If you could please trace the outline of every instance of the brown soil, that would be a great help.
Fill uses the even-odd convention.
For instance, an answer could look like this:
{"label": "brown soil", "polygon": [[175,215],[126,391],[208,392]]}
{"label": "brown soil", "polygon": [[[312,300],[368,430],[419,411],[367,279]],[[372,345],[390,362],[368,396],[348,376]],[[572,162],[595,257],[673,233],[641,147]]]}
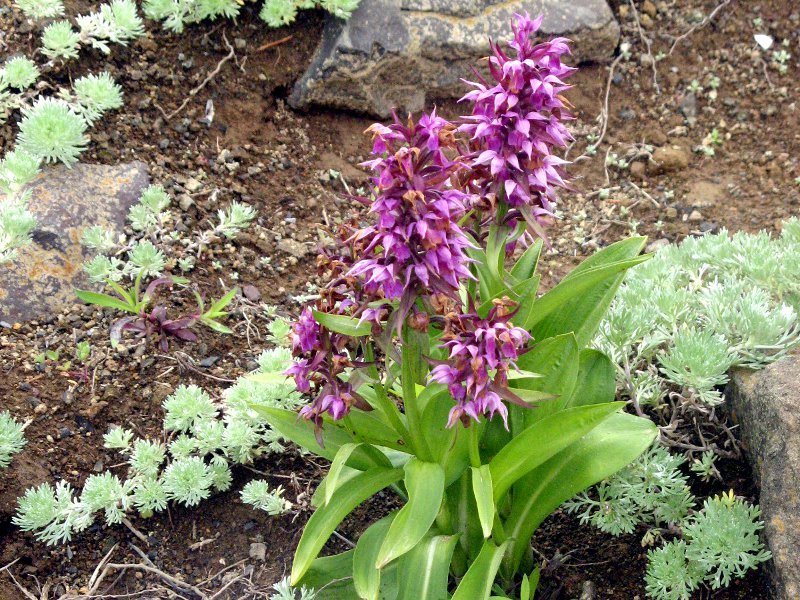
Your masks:
{"label": "brown soil", "polygon": [[[355,166],[369,150],[361,134],[370,119],[322,111],[301,115],[286,108],[283,100],[312,57],[322,26],[322,14],[306,11],[292,27],[269,31],[247,6],[237,24],[221,22],[190,27],[183,36],[167,34],[149,23],[149,35],[127,49],[115,47],[110,59],[91,52],[68,69],[47,72],[49,80],[63,85],[79,74],[108,69],[126,90],[126,109],[110,115],[92,130],[93,143],[83,160],[112,163],[138,158],[150,164],[152,178],[192,205],[181,213],[179,228],[196,229],[222,205],[239,198],[259,208],[258,224],[232,244],[214,248],[203,256],[192,277],[213,297],[225,286],[251,284],[261,293],[261,301],[296,310],[292,297],[315,280],[314,250],[323,235],[318,223],[336,224],[351,213],[349,202],[339,197],[344,185],[329,174],[335,168],[352,189],[364,183],[366,175]],[[124,527],[95,526],[64,547],[47,548],[10,524],[16,499],[29,486],[62,478],[79,487],[88,474],[113,466],[120,457],[102,448],[102,434],[111,424],[125,424],[143,436],[161,437],[161,401],[180,383],[196,383],[217,394],[226,382],[252,368],[255,357],[267,346],[255,304],[236,309],[234,337],[202,332],[199,344],[173,346],[166,355],[139,347],[133,339],[114,351],[107,342],[108,315],[78,305],[60,315],[0,330],[0,406],[26,422],[28,445],[0,475],[0,566],[18,560],[6,571],[31,590],[50,584],[50,598],[82,588],[103,555],[117,543],[114,562],[139,562],[131,544],[139,546],[159,568],[188,582],[200,583],[230,565],[264,589],[284,575],[309,508],[309,496],[326,467],[288,453],[253,464],[274,485],[283,484],[296,508],[294,514],[272,519],[240,504],[237,492],[253,473],[240,468],[233,489],[192,510],[172,507],[171,513],[133,522],[149,539],[145,544]],[[580,192],[563,198],[563,218],[552,230],[553,247],[546,263],[551,283],[584,256],[634,231],[673,242],[702,231],[777,229],[781,219],[796,213],[800,201],[797,55],[800,14],[790,1],[732,2],[713,23],[695,32],[657,65],[661,95],[654,94],[652,70],[639,62],[643,48],[627,2],[617,1],[625,37],[632,45],[632,59],[619,62],[610,91],[608,132],[595,157],[583,157],[573,169]],[[639,534],[610,539],[560,513],[550,518],[535,539],[536,549],[551,561],[542,583],[546,598],[577,598],[586,580],[595,583],[598,599],[645,598],[642,577],[645,562]],[[588,65],[572,80],[578,138],[570,157],[583,155],[606,89],[608,65]],[[672,40],[717,4],[709,0],[662,2],[646,34],[654,38],[653,53],[668,52]],[[607,149],[621,157],[652,150],[644,146],[677,147],[689,164],[662,174],[649,174],[641,164],[622,170],[603,166]],[[36,365],[33,358],[49,347],[69,358],[76,341],[92,342],[91,382],[72,382],[52,365]],[[39,37],[6,10],[0,14],[8,54],[33,52]],[[751,34],[768,32],[792,54],[788,76],[762,63]],[[760,570],[729,590],[697,595],[723,599],[766,598],[766,578]],[[236,55],[178,116],[164,119],[228,52],[223,36],[236,48]],[[743,464],[729,466],[723,487],[754,499]],[[696,78],[707,92],[712,75],[721,79],[716,101],[701,94],[693,109],[686,90]],[[156,584],[156,580],[139,574],[121,578],[108,593],[124,593]],[[339,531],[353,540],[375,513],[365,507]],[[725,140],[712,158],[693,151],[715,127]],[[6,575],[0,576],[0,599],[24,598]],[[267,544],[264,562],[248,556],[253,541]],[[210,128],[200,123],[210,98],[216,113]],[[0,128],[3,149],[14,139],[12,126]],[[190,194],[185,187],[191,177],[203,183],[201,190]],[[229,598],[243,597],[245,587],[234,585],[226,593]],[[289,35],[293,39],[263,51],[258,48]],[[85,11],[87,4],[72,2],[70,12]],[[222,588],[225,574],[208,583]]]}

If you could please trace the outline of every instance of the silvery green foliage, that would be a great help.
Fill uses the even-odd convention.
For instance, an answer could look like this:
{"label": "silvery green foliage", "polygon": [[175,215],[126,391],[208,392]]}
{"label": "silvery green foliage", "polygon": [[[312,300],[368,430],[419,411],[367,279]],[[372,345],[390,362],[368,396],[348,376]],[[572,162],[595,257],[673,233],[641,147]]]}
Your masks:
{"label": "silvery green foliage", "polygon": [[793,218],[785,222],[781,236],[773,239],[769,234],[727,233],[686,239],[681,245],[664,248],[651,260],[630,271],[600,329],[594,345],[609,355],[619,367],[618,383],[621,389],[641,406],[660,406],[670,390],[708,406],[719,403],[721,398],[716,388],[727,383],[727,372],[732,365],[758,368],[778,359],[800,341],[800,326],[797,315],[800,305],[800,221]]}
{"label": "silvery green foliage", "polygon": [[16,150],[8,153],[0,162],[0,192],[6,195],[6,199],[0,203],[0,264],[14,259],[18,248],[28,243],[36,222],[34,217],[27,208],[30,193],[25,188],[38,175],[40,162],[39,158],[21,150]]}
{"label": "silvery green foliage", "polygon": [[313,589],[309,589],[304,586],[298,589],[291,586],[289,577],[286,577],[272,586],[275,593],[270,596],[269,600],[316,600],[317,594]]}
{"label": "silvery green foliage", "polygon": [[131,0],[113,0],[109,3],[101,5],[99,11],[77,17],[76,22],[78,26],[80,40],[83,45],[89,45],[99,50],[105,54],[110,54],[111,50],[109,44],[114,43],[126,46],[128,42],[143,35],[144,31],[143,20],[139,17],[136,4]]}
{"label": "silvery green foliage", "polygon": [[64,9],[63,0],[15,0],[14,5],[22,11],[29,19],[34,20],[44,19],[57,17],[64,14]]}
{"label": "silvery green foliage", "polygon": [[19,132],[17,138],[17,148],[32,155],[41,157],[43,161],[48,163],[61,162],[68,166],[73,165],[89,141],[86,131],[86,123],[71,105],[62,99],[39,97],[31,107],[22,108],[23,117],[19,125]]}
{"label": "silvery green foliage", "polygon": [[742,578],[747,572],[772,557],[758,538],[758,533],[763,528],[758,507],[735,498],[732,493],[705,500],[703,509],[688,519],[683,526],[683,540],[671,541],[660,548],[648,552],[648,568],[646,576],[646,589],[649,595],[657,600],[689,600],[691,593],[703,582],[715,590],[730,585],[732,578]]}
{"label": "silvery green foliage", "polygon": [[115,82],[108,72],[104,72],[98,75],[92,74],[79,78],[74,82],[72,92],[69,99],[73,101],[73,105],[90,126],[107,111],[121,107],[123,103],[121,87]]}
{"label": "silvery green foliage", "polygon": [[26,443],[23,433],[24,429],[23,425],[14,420],[9,411],[0,412],[0,468],[5,468],[10,464],[12,456],[22,450]]}
{"label": "silvery green foliage", "polygon": [[128,216],[132,228],[136,231],[147,231],[161,225],[167,209],[171,202],[170,196],[166,193],[161,185],[149,185],[142,193],[140,197],[139,202],[130,209]]}
{"label": "silvery green foliage", "polygon": [[80,34],[74,30],[69,21],[61,20],[47,25],[42,34],[42,53],[51,60],[60,59],[65,61],[78,58],[81,40]]}
{"label": "silvery green foliage", "polygon": [[238,15],[241,5],[235,0],[143,0],[143,11],[148,18],[162,22],[165,28],[178,33],[182,32],[186,24],[197,23],[205,19],[214,20],[219,17],[234,18]]}
{"label": "silvery green foliage", "polygon": [[39,77],[40,71],[34,62],[25,57],[19,56],[8,59],[0,71],[0,78],[8,87],[15,88],[19,90],[25,90],[31,87]]}
{"label": "silvery green foliage", "polygon": [[159,276],[165,267],[166,261],[164,253],[148,240],[139,240],[130,250],[128,254],[128,261],[125,265],[125,269],[133,280],[141,272],[144,278]]}
{"label": "silvery green foliage", "polygon": [[609,479],[596,486],[593,491],[583,493],[564,504],[570,513],[578,513],[581,523],[591,523],[602,531],[616,536],[625,533],[632,533],[638,525],[643,524],[658,528],[676,525],[684,520],[695,502],[695,498],[689,491],[688,478],[678,470],[686,460],[683,456],[673,455],[665,447],[655,446],[639,459]]}
{"label": "silvery green foliage", "polygon": [[214,231],[217,234],[229,239],[233,238],[249,225],[256,216],[256,210],[249,206],[238,202],[232,202],[230,206],[226,209],[220,209],[217,214],[219,222]]}
{"label": "silvery green foliage", "polygon": [[290,502],[282,497],[284,491],[281,485],[272,491],[266,481],[260,480],[254,480],[247,483],[241,491],[241,497],[243,502],[251,505],[256,509],[266,511],[269,515],[276,516],[288,512],[292,506]]}
{"label": "silvery green foliage", "polygon": [[108,252],[114,249],[117,245],[113,233],[101,226],[90,226],[83,230],[81,237],[81,244],[86,247],[101,252]]}
{"label": "silvery green foliage", "polygon": [[[242,4],[236,0],[143,0],[143,11],[148,18],[162,22],[165,28],[175,32],[182,32],[186,25],[197,23],[206,19],[214,20],[220,17],[237,18]],[[359,0],[264,0],[259,16],[268,25],[275,28],[292,23],[297,15],[298,10],[319,7],[342,19],[348,19],[359,4]]]}
{"label": "silvery green foliage", "polygon": [[[67,483],[61,482],[54,488],[48,483],[29,489],[19,501],[18,510],[13,522],[26,531],[35,531],[37,538],[51,545],[67,541],[94,523],[97,513],[102,513],[106,524],[113,525],[135,509],[143,518],[166,509],[170,501],[187,506],[195,506],[212,494],[229,489],[232,483],[231,466],[250,462],[263,454],[282,450],[277,437],[247,404],[255,398],[258,405],[294,409],[303,401],[291,383],[272,383],[275,373],[282,373],[291,362],[291,354],[285,347],[265,351],[258,359],[259,369],[252,374],[241,378],[216,402],[197,385],[181,386],[163,402],[164,428],[172,436],[166,447],[156,440],[135,439],[132,432],[121,427],[112,427],[103,437],[106,447],[120,452],[127,459],[128,469],[126,478],[107,472],[89,477],[81,494],[77,495]],[[248,496],[261,503],[258,507],[271,513],[288,508],[288,503],[280,497],[280,488],[269,493],[257,486],[248,488]],[[274,375],[261,381],[254,377],[260,374]]]}

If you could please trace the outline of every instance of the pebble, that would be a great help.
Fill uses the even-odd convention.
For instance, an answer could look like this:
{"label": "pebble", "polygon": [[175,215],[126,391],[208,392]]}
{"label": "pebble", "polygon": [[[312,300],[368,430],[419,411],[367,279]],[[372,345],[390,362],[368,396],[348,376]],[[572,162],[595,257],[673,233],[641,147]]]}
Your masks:
{"label": "pebble", "polygon": [[690,155],[687,150],[679,146],[664,146],[656,149],[652,155],[652,159],[648,164],[648,172],[658,174],[682,170],[688,167]]}
{"label": "pebble", "polygon": [[669,219],[673,219],[677,218],[678,214],[677,208],[673,207],[667,207],[665,211],[665,216]]}
{"label": "pebble", "polygon": [[692,222],[699,222],[703,220],[703,215],[697,210],[693,210],[690,214],[688,219]]}
{"label": "pebble", "polygon": [[655,4],[650,0],[645,0],[642,5],[642,12],[652,18],[655,18],[657,14],[657,8]]}
{"label": "pebble", "polygon": [[181,194],[178,198],[178,203],[180,208],[184,211],[188,211],[194,204],[194,200],[187,194]]}
{"label": "pebble", "polygon": [[692,119],[696,118],[697,112],[697,100],[694,93],[688,93],[679,101],[679,110],[686,119]]}
{"label": "pebble", "polygon": [[645,252],[648,253],[652,253],[656,252],[661,249],[670,245],[670,241],[666,238],[660,238],[649,243],[646,247]]}
{"label": "pebble", "polygon": [[261,561],[265,561],[266,557],[266,546],[264,543],[260,543],[251,543],[249,550],[249,557]]}

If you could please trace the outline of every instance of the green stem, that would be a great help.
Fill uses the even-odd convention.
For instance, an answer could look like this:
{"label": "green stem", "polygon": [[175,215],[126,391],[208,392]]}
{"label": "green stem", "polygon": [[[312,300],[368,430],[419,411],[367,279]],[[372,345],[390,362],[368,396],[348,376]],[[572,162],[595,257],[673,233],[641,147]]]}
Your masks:
{"label": "green stem", "polygon": [[481,466],[481,462],[479,446],[479,428],[477,423],[471,423],[469,429],[469,455],[471,466],[477,468]]}
{"label": "green stem", "polygon": [[[368,370],[369,375],[375,380],[374,389],[380,409],[389,420],[392,426],[407,445],[411,443],[410,434],[397,405],[389,398],[384,385],[380,382],[380,376],[376,366],[372,365]],[[374,361],[374,353],[371,344],[364,344],[365,359],[370,362]]]}
{"label": "green stem", "polygon": [[416,381],[414,365],[418,358],[418,350],[410,340],[414,336],[406,335],[402,343],[401,362],[401,383],[403,395],[403,401],[414,452],[421,461],[432,461],[432,453],[424,437],[416,392]]}

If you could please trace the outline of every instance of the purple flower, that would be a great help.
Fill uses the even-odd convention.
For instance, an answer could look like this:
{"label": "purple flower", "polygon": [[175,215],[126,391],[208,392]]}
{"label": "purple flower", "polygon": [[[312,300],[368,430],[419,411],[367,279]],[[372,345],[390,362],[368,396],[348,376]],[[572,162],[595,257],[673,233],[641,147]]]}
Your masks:
{"label": "purple flower", "polygon": [[478,186],[484,196],[504,197],[509,205],[519,209],[528,219],[537,221],[550,214],[556,197],[555,188],[567,186],[562,166],[568,163],[553,153],[554,148],[566,146],[571,137],[563,122],[572,118],[560,93],[570,88],[562,80],[576,70],[562,64],[561,57],[569,52],[568,41],[561,37],[535,46],[530,38],[540,27],[542,18],[532,19],[527,15],[517,15],[513,25],[514,39],[508,44],[517,56],[511,58],[495,43],[491,44],[493,54],[489,59],[489,70],[493,81],[467,82],[476,88],[461,99],[474,103],[472,115],[464,117],[459,130],[471,136],[471,165],[479,181]]}
{"label": "purple flower", "polygon": [[360,257],[347,275],[363,277],[363,291],[374,297],[392,299],[426,290],[454,294],[461,279],[470,277],[466,249],[472,245],[457,223],[464,215],[470,198],[467,194],[451,187],[449,180],[454,171],[462,165],[448,159],[444,149],[452,147],[454,126],[434,113],[423,115],[418,122],[404,125],[395,117],[395,122],[388,126],[377,124],[369,128],[374,137],[373,152],[384,155],[364,164],[376,172],[373,179],[375,196],[369,211],[376,216],[376,223],[356,232],[350,240]]}
{"label": "purple flower", "polygon": [[292,345],[294,350],[304,353],[309,352],[319,344],[320,327],[314,318],[311,307],[306,307],[302,312],[299,319],[292,326]]}
{"label": "purple flower", "polygon": [[[503,397],[509,398],[510,394],[506,388],[508,368],[516,368],[515,361],[531,336],[523,329],[512,325],[509,320],[511,315],[499,316],[498,307],[494,307],[484,320],[476,314],[464,314],[451,317],[444,338],[448,340],[441,346],[449,350],[449,361],[435,366],[430,375],[430,380],[447,385],[451,395],[456,402],[449,415],[448,428],[460,420],[466,425],[470,418],[478,421],[481,415],[486,415],[490,418],[499,413],[507,425],[507,409],[502,401]],[[494,370],[494,376],[489,375]]]}

